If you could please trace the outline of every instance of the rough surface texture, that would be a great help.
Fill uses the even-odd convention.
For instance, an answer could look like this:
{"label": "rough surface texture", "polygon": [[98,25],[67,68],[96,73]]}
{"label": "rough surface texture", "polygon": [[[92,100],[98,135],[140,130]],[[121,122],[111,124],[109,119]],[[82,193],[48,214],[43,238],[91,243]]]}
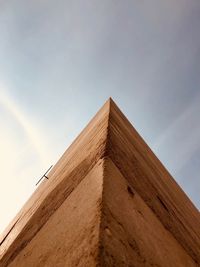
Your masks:
{"label": "rough surface texture", "polygon": [[[124,266],[130,267],[137,266],[200,266],[200,217],[199,212],[131,125],[117,107],[111,98],[102,108],[64,154],[49,174],[49,180],[44,180],[33,195],[19,213],[0,239],[0,267],[49,266]],[[102,180],[104,185],[102,190]]]}
{"label": "rough surface texture", "polygon": [[193,204],[154,154],[119,109],[113,101],[111,103],[109,118],[108,140],[107,147],[107,153],[114,163],[130,184],[139,194],[159,219],[167,230],[170,231],[177,240],[200,266],[200,214]]}
{"label": "rough surface texture", "polygon": [[17,256],[9,266],[14,267],[18,266],[21,267],[45,267],[80,266],[96,266],[98,254],[100,220],[102,196],[103,172],[102,160],[100,160],[84,179],[79,184],[76,188],[70,195],[48,220],[48,221],[29,243]]}
{"label": "rough surface texture", "polygon": [[163,225],[135,190],[130,185],[110,159],[106,159],[104,166],[103,197],[103,210],[101,224],[101,231],[100,235],[101,241],[101,266],[109,267],[110,266],[125,267],[156,266],[169,267],[173,266],[180,267],[188,267],[197,266],[191,257],[186,252],[173,236]]}

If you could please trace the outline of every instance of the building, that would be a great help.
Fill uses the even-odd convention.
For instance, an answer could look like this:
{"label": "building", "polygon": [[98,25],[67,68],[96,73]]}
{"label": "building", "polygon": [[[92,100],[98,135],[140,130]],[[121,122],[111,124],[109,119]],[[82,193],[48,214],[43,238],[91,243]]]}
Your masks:
{"label": "building", "polygon": [[174,266],[181,267],[200,266],[200,214],[188,198],[154,154],[121,112],[110,98],[67,150],[48,175],[48,180],[44,179],[35,192],[19,213],[1,238],[0,255],[0,267],[42,267],[46,266],[53,267],[86,267],[101,266],[132,267],[143,266],[170,267]]}

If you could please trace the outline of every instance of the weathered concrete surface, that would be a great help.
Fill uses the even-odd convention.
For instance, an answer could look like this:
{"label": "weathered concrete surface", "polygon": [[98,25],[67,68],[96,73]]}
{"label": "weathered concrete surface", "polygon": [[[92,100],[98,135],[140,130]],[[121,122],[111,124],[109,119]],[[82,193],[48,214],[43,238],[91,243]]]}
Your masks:
{"label": "weathered concrete surface", "polygon": [[110,106],[108,135],[107,150],[107,154],[118,168],[123,175],[128,180],[130,184],[139,194],[146,203],[152,210],[162,223],[166,229],[168,229],[178,241],[198,264],[200,265],[200,213],[182,190],[162,164],[149,148],[142,138],[133,127],[112,100]]}
{"label": "weathered concrete surface", "polygon": [[106,159],[104,166],[103,197],[101,227],[100,237],[101,243],[101,266],[109,267],[113,266],[122,267],[159,266],[166,267],[170,267],[174,266],[179,267],[192,267],[197,266],[193,259],[189,256],[181,245],[177,241],[174,237],[163,225],[153,212],[146,204],[136,191],[135,191],[110,159]]}
{"label": "weathered concrete surface", "polygon": [[[67,223],[68,213],[64,213],[68,202],[81,187],[82,183],[86,183],[87,175],[95,170],[97,162],[101,162],[104,157],[109,158],[113,163],[113,172],[117,183],[122,187],[116,188],[113,179],[113,192],[110,184],[106,184],[108,175],[104,175],[105,186],[103,193],[110,187],[110,195],[120,193],[120,201],[114,198],[110,199],[108,193],[103,194],[103,201],[100,232],[99,233],[99,251],[94,253],[93,249],[96,245],[97,229],[95,228],[95,242],[90,245],[86,242],[87,255],[90,250],[92,256],[84,263],[78,259],[81,255],[83,246],[70,241],[68,243],[80,248],[77,252],[73,251],[77,258],[68,259],[68,263],[60,261],[63,256],[64,250],[60,250],[58,265],[54,262],[54,266],[100,266],[145,266],[200,266],[200,216],[198,211],[131,125],[117,107],[114,102],[110,99],[97,114],[64,154],[49,174],[49,180],[43,181],[36,191],[19,213],[0,239],[0,267],[13,266],[19,267],[24,266],[40,266],[37,261],[32,265],[28,263],[32,254],[36,255],[37,247],[43,244],[41,251],[48,254],[46,266],[51,266],[48,260],[54,250],[49,251],[47,241],[51,234],[48,230],[51,224],[59,224],[66,228],[66,232],[59,232],[59,228],[54,232],[58,231],[58,240],[49,241],[50,247],[58,249],[60,241],[63,245],[62,233],[67,235],[71,233],[69,239],[73,240],[76,236],[76,228],[71,228],[72,223]],[[90,200],[90,207],[94,214],[88,213],[88,219],[91,223],[91,230],[94,224],[93,217],[99,210],[94,204],[95,194]],[[106,232],[116,240],[123,240],[127,247],[126,258],[122,252],[124,247],[111,239],[106,239]],[[120,231],[114,219],[118,218],[125,230],[124,237]],[[129,184],[129,193],[121,193],[119,188],[123,188],[123,183]],[[72,215],[75,225],[80,215],[74,209]],[[85,188],[81,193],[83,200],[91,193]],[[121,204],[126,212],[126,219],[120,212]],[[137,213],[131,211],[135,208],[140,210],[145,219]],[[88,229],[89,225],[86,217],[82,226]],[[126,197],[132,195],[131,190],[135,192],[132,202]],[[86,229],[85,234],[89,237],[83,237],[87,242],[90,235]],[[132,243],[128,244],[127,234],[131,237]],[[112,207],[115,217],[111,221]],[[139,238],[138,233],[143,234],[148,236]],[[83,212],[87,206],[81,205]],[[63,218],[59,218],[58,214],[63,214]],[[170,245],[174,249],[174,256],[170,247]],[[116,200],[119,207],[115,209]],[[109,225],[104,231],[105,223]],[[26,265],[22,262],[26,257]],[[113,255],[113,262],[109,255]],[[127,223],[130,216],[130,225]],[[139,220],[139,225],[134,221]],[[79,228],[80,233],[84,228]],[[178,265],[173,265],[176,260]],[[44,257],[40,254],[40,260]],[[95,182],[90,185],[95,186]],[[113,230],[108,227],[113,226]]]}
{"label": "weathered concrete surface", "polygon": [[101,211],[103,177],[103,163],[101,159],[90,172],[86,176],[57,210],[53,214],[42,228],[33,238],[29,243],[16,257],[9,267],[48,267],[81,266],[96,266],[98,261],[99,241],[99,235]]}

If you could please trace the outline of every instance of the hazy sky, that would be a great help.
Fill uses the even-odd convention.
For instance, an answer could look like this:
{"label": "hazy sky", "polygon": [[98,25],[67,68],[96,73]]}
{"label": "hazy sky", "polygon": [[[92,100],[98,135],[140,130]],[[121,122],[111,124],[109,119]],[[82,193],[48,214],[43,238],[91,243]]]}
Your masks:
{"label": "hazy sky", "polygon": [[0,233],[35,189],[35,183],[49,166],[55,163],[68,146],[107,99],[110,95],[157,155],[198,208],[200,208],[200,49],[200,0],[100,0],[55,0],[0,0],[0,174]]}

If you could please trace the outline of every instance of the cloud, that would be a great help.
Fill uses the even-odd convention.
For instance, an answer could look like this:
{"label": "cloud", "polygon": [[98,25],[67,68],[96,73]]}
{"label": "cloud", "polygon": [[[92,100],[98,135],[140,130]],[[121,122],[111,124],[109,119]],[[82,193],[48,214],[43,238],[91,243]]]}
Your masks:
{"label": "cloud", "polygon": [[160,136],[157,140],[152,147],[157,154],[161,154],[174,172],[179,172],[190,159],[195,152],[200,148],[199,142],[200,136],[200,127],[196,122],[198,121],[198,117],[200,113],[200,105],[199,107],[200,99],[200,93],[195,98],[175,120],[168,127]]}
{"label": "cloud", "polygon": [[1,219],[0,224],[0,232],[5,227],[14,216],[23,204],[35,189],[35,184],[39,177],[49,164],[48,160],[50,156],[45,149],[45,141],[40,130],[36,126],[29,117],[22,109],[8,92],[8,88],[2,84],[0,87],[0,108],[1,112],[0,116],[1,120],[0,143],[1,150],[0,151],[1,172],[0,203],[5,203],[0,206],[0,215]]}
{"label": "cloud", "polygon": [[17,104],[9,95],[5,89],[1,84],[0,86],[0,102],[3,107],[9,112],[18,123],[21,127],[27,136],[29,140],[31,145],[34,149],[40,159],[41,163],[45,164],[47,156],[47,153],[45,153],[44,144],[44,139],[41,134],[26,115]]}

